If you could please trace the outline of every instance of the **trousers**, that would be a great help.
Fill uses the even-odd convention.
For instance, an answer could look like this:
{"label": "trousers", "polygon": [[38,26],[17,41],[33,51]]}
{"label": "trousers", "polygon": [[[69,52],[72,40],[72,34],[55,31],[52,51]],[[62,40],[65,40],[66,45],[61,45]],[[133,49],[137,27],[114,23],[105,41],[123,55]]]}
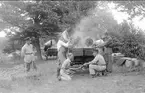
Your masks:
{"label": "trousers", "polygon": [[33,55],[35,54],[31,54],[29,55],[25,55],[24,58],[25,65],[27,73],[29,70],[30,72],[31,64],[35,70],[36,69],[37,69],[35,62],[36,58],[37,57]]}
{"label": "trousers", "polygon": [[58,52],[58,56],[57,69],[57,77],[61,76],[60,75],[60,71],[62,63],[68,58],[66,57],[67,51],[68,49],[64,47],[61,47]]}
{"label": "trousers", "polygon": [[108,72],[112,72],[112,68],[113,62],[111,54],[104,54],[104,57],[107,64],[106,63],[107,67],[108,68],[106,68]]}
{"label": "trousers", "polygon": [[67,74],[67,71],[66,71],[62,69],[61,68],[60,73],[61,80],[68,80],[66,81],[71,80],[71,76]]}
{"label": "trousers", "polygon": [[103,55],[107,64],[106,63],[107,67],[107,71],[109,72],[112,72],[113,59],[112,56],[112,48],[106,48],[105,46],[105,50],[104,53],[105,51],[104,55]]}
{"label": "trousers", "polygon": [[89,67],[89,73],[91,74],[95,74],[96,71],[102,71],[106,69],[106,66],[94,65],[90,64]]}
{"label": "trousers", "polygon": [[30,72],[31,64],[33,68],[36,69],[37,69],[35,62],[33,61],[34,62],[26,63],[26,69],[27,73],[29,70]]}

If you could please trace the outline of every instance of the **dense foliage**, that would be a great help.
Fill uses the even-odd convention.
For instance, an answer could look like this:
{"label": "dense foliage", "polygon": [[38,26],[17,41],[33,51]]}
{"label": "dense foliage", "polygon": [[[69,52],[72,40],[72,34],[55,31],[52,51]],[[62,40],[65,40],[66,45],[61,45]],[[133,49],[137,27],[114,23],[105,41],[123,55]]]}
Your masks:
{"label": "dense foliage", "polygon": [[[96,9],[97,11],[97,16],[96,20],[92,20],[88,26],[92,23],[96,23],[95,26],[99,26],[93,29],[95,29],[100,27],[102,32],[102,28],[108,30],[110,35],[113,39],[112,43],[112,47],[114,52],[122,52],[126,56],[131,57],[135,57],[140,58],[145,60],[144,56],[145,56],[144,50],[145,51],[144,45],[145,47],[145,39],[144,34],[141,30],[135,29],[131,23],[129,23],[125,22],[119,25],[118,25],[116,21],[114,20],[112,15],[107,14],[106,10],[108,9],[107,4],[110,2],[103,1],[102,3],[97,1],[55,1],[35,0],[31,0],[34,2],[29,2],[20,1],[18,0],[17,2],[13,1],[5,1],[7,2],[1,1],[0,4],[1,2],[0,11],[0,30],[4,30],[7,34],[7,36],[10,40],[7,47],[5,47],[5,50],[8,51],[18,49],[18,47],[13,47],[21,44],[15,44],[14,41],[17,40],[23,41],[22,46],[24,43],[24,38],[28,36],[33,37],[33,42],[35,45],[37,49],[38,53],[41,59],[40,53],[41,55],[40,46],[40,40],[43,38],[57,38],[58,34],[71,25],[78,23],[84,18],[88,16],[93,12],[96,12],[91,10]],[[144,2],[130,1],[127,2],[123,1],[114,1],[117,5],[116,9],[120,7],[122,7],[120,11],[128,13],[130,15],[129,20],[131,20],[136,16],[140,16],[144,17],[145,14],[144,9]],[[99,5],[100,6],[103,5],[104,9],[104,11],[98,9]],[[10,31],[6,30],[9,29]]]}
{"label": "dense foliage", "polygon": [[124,23],[122,24],[120,25],[122,26],[117,27],[117,29],[113,31],[110,32],[110,34],[113,39],[113,49],[116,53],[116,48],[118,53],[119,52],[123,53],[126,57],[130,57],[134,58],[134,57],[145,60],[144,55],[145,57],[145,40],[144,33],[141,31],[134,28],[132,28],[128,25],[130,24]]}
{"label": "dense foliage", "polygon": [[[71,25],[76,23],[78,19],[82,16],[84,16],[87,14],[88,10],[94,7],[95,3],[93,3],[93,1],[88,2],[88,1],[77,2],[75,1],[51,1],[37,0],[33,0],[32,2],[18,1],[7,1],[5,2],[1,1],[2,6],[0,8],[1,15],[0,13],[1,22],[0,23],[4,25],[1,28],[0,26],[1,29],[5,29],[6,28],[12,30],[10,31],[5,30],[5,32],[9,35],[7,35],[10,40],[10,42],[14,42],[16,40],[24,41],[24,38],[30,36],[28,37],[33,37],[33,43],[36,47],[37,48],[38,58],[42,59],[41,58],[40,41],[41,38],[49,37],[48,36],[51,38],[57,37],[58,34],[66,28]],[[13,28],[17,28],[19,30],[16,30],[16,29],[12,31]],[[9,49],[11,50],[12,49],[13,51],[13,48]],[[11,47],[7,47],[5,48],[9,48]]]}

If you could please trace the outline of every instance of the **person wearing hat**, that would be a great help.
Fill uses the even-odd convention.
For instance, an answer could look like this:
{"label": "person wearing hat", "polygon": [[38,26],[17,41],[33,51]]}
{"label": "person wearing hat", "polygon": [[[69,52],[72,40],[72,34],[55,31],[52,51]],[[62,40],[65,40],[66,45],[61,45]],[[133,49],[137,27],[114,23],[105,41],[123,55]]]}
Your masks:
{"label": "person wearing hat", "polygon": [[103,53],[103,46],[104,42],[101,36],[99,35],[98,34],[97,39],[94,44],[95,44],[95,48],[99,50],[99,53],[103,55],[104,51]]}
{"label": "person wearing hat", "polygon": [[66,30],[62,33],[60,38],[57,43],[57,47],[58,55],[57,53],[58,59],[57,73],[57,77],[59,81],[60,79],[60,74],[61,64],[67,59],[66,55],[68,52],[68,48],[71,47],[72,47],[71,41],[70,40],[70,36],[71,36],[73,31],[72,28],[73,27],[70,28]]}
{"label": "person wearing hat", "polygon": [[70,63],[73,61],[74,57],[72,53],[68,53],[67,56],[67,58],[62,64],[60,72],[60,80],[71,80],[71,76],[69,75],[70,69],[69,71]]}
{"label": "person wearing hat", "polygon": [[30,71],[30,67],[32,63],[34,69],[37,69],[35,62],[34,64],[35,58],[34,53],[35,55],[36,51],[34,51],[34,48],[32,44],[31,45],[31,40],[28,36],[25,40],[26,42],[24,46],[22,47],[21,51],[21,55],[24,59],[26,70],[28,73]]}
{"label": "person wearing hat", "polygon": [[100,54],[98,49],[94,49],[93,54],[95,58],[90,62],[84,64],[84,66],[87,65],[89,65],[89,72],[93,79],[96,75],[96,71],[104,71],[106,68],[106,63],[104,57]]}

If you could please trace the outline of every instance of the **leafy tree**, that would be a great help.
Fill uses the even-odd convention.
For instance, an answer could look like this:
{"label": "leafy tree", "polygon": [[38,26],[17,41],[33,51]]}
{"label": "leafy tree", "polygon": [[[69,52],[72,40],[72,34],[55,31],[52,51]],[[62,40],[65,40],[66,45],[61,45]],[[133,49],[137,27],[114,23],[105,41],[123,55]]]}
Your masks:
{"label": "leafy tree", "polygon": [[77,1],[74,0],[70,1],[59,1],[55,8],[52,10],[57,13],[58,16],[60,16],[59,20],[60,24],[59,24],[62,29],[64,29],[73,24],[75,24],[80,21],[83,17],[88,16],[88,12],[92,9],[94,9],[96,7],[97,3],[96,1]]}
{"label": "leafy tree", "polygon": [[[1,21],[2,19],[1,24],[3,24],[5,25],[0,28],[2,29],[7,28],[11,30],[10,32],[6,30],[7,34],[11,41],[15,40],[19,40],[23,41],[25,37],[29,36],[30,37],[34,37],[33,39],[33,43],[34,43],[37,49],[38,53],[38,57],[41,59],[40,53],[41,55],[40,46],[40,39],[45,36],[57,36],[60,31],[62,31],[65,26],[68,27],[68,25],[73,24],[78,20],[80,16],[82,16],[85,12],[84,11],[86,11],[87,12],[89,8],[91,8],[93,3],[91,4],[90,5],[88,1],[87,4],[85,1],[83,2],[90,6],[82,6],[85,4],[82,4],[75,2],[77,1],[73,1],[67,2],[69,1],[64,2],[60,1],[48,1],[38,0],[30,2],[29,1],[27,2],[18,0],[18,1],[14,2],[16,1],[1,1],[2,6],[0,8],[1,13],[0,15]],[[79,8],[76,6],[80,5],[83,8]],[[84,10],[83,13],[83,14],[81,14],[82,10]],[[63,26],[60,25],[62,24]],[[15,29],[17,28],[18,30]]]}
{"label": "leafy tree", "polygon": [[130,57],[135,57],[140,59],[145,60],[144,56],[145,56],[144,48],[145,50],[144,44],[145,40],[143,32],[134,28],[131,28],[130,24],[126,22],[123,23],[119,25],[118,26],[116,29],[117,30],[112,31],[109,33],[113,39],[114,41],[118,41],[116,42],[121,44],[119,45],[121,46],[113,47],[113,51],[116,48],[118,48],[121,53],[125,54],[125,56]]}
{"label": "leafy tree", "polygon": [[125,1],[112,1],[117,4],[116,9],[120,8],[121,13],[122,12],[125,12],[129,14],[130,15],[130,19],[131,19],[137,16],[141,16],[141,19],[143,19],[145,15],[145,1],[136,1],[129,0]]}
{"label": "leafy tree", "polygon": [[[12,2],[8,1],[10,2],[0,2],[2,3],[1,12],[1,17],[3,21],[7,23],[6,27],[12,28],[10,27],[15,27],[19,28],[19,31],[15,31],[14,30],[15,34],[9,33],[9,36],[10,40],[15,40],[20,39],[24,40],[23,39],[28,36],[30,37],[34,37],[34,43],[37,49],[38,53],[38,57],[41,59],[40,53],[41,54],[39,42],[39,38],[44,34],[51,35],[55,36],[60,30],[58,26],[57,25],[57,15],[55,15],[55,13],[51,11],[51,6],[48,4],[44,4],[37,2],[29,3],[21,2],[23,1]],[[29,21],[28,19],[29,17]],[[7,10],[9,11],[6,11]],[[11,15],[8,15],[9,14]]]}

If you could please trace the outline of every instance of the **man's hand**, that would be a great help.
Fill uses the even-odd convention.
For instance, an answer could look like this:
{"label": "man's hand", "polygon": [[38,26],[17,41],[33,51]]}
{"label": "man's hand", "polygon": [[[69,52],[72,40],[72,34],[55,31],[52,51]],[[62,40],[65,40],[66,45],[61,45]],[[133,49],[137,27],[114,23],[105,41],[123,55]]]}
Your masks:
{"label": "man's hand", "polygon": [[86,66],[90,64],[91,63],[85,63],[82,65]]}
{"label": "man's hand", "polygon": [[21,55],[21,58],[24,58],[24,55]]}
{"label": "man's hand", "polygon": [[86,63],[83,64],[84,66],[88,64]]}
{"label": "man's hand", "polygon": [[34,51],[33,54],[34,55],[38,52],[36,51]]}
{"label": "man's hand", "polygon": [[73,48],[73,45],[71,44],[69,44],[68,48]]}

